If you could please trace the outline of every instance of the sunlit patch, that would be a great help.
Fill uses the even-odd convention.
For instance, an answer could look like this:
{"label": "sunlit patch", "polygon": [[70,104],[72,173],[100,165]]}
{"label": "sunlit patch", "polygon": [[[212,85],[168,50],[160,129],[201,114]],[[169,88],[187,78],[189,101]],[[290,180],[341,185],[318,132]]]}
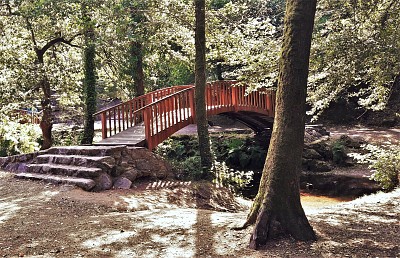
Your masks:
{"label": "sunlit patch", "polygon": [[124,231],[122,232],[118,230],[112,230],[110,231],[109,231],[105,234],[101,236],[91,239],[87,240],[82,243],[82,246],[88,248],[98,248],[105,245],[109,245],[116,242],[120,243],[123,242],[127,242],[128,238],[133,236],[138,232],[134,231]]}
{"label": "sunlit patch", "polygon": [[12,217],[17,211],[21,209],[21,207],[17,204],[19,201],[20,200],[15,200],[11,202],[5,202],[1,200],[0,203],[0,223],[4,223],[4,222]]}
{"label": "sunlit patch", "polygon": [[149,183],[146,187],[147,190],[151,189],[166,188],[170,188],[180,186],[187,186],[191,185],[192,182],[190,181],[185,182],[181,181],[157,181]]}
{"label": "sunlit patch", "polygon": [[12,173],[8,173],[6,172],[0,171],[0,178],[9,178],[13,177],[13,174]]}
{"label": "sunlit patch", "polygon": [[140,206],[140,203],[139,202],[134,196],[128,197],[121,196],[121,199],[126,202],[127,205],[127,209],[130,210],[138,210]]}
{"label": "sunlit patch", "polygon": [[59,191],[44,191],[40,193],[39,196],[35,197],[35,199],[39,198],[43,198],[45,202],[46,201],[47,201],[51,199],[51,198],[59,193]]}
{"label": "sunlit patch", "polygon": [[[153,234],[151,237],[152,242],[159,246],[160,246],[159,257],[183,257],[181,258],[188,257],[194,257],[194,239],[192,235],[188,236],[189,235],[181,235],[174,233],[166,235]],[[188,248],[188,244],[193,246],[193,248]]]}
{"label": "sunlit patch", "polygon": [[141,217],[145,217],[147,221],[145,225],[140,225],[142,229],[149,229],[153,228],[158,229],[168,229],[172,227],[176,227],[182,229],[189,229],[196,223],[197,215],[197,211],[194,209],[174,209],[170,210],[163,210],[159,212],[149,211],[140,211],[135,214]]}

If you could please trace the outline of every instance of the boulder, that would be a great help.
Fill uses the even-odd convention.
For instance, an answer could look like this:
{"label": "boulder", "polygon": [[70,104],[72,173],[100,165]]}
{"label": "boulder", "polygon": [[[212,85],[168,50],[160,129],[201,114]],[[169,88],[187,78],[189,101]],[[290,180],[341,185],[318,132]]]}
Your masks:
{"label": "boulder", "polygon": [[128,179],[125,177],[118,177],[114,182],[113,188],[118,189],[130,189],[131,185],[132,185],[132,181]]}
{"label": "boulder", "polygon": [[108,190],[112,188],[113,184],[112,178],[107,174],[106,173],[102,173],[95,181],[96,181],[96,185],[93,190],[95,191],[99,191]]}

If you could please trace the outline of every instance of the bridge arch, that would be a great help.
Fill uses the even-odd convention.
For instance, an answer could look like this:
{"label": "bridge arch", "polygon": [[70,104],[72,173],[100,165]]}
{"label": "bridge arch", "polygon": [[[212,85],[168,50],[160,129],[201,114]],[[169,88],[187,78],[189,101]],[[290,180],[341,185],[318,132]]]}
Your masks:
{"label": "bridge arch", "polygon": [[[102,141],[97,144],[101,145],[113,142],[112,138],[123,133],[127,130],[137,129],[140,136],[138,139],[138,144],[143,142],[148,149],[153,149],[160,143],[179,130],[190,124],[195,123],[196,116],[194,100],[195,93],[193,85],[175,86],[155,91],[101,111],[95,114],[101,116],[102,130]],[[272,123],[275,109],[275,92],[271,90],[262,90],[247,92],[247,87],[234,81],[214,81],[206,84],[206,101],[207,115],[225,114],[241,121],[252,129],[259,130],[264,126]],[[115,145],[123,142],[114,141]],[[254,113],[259,117],[254,119]]]}

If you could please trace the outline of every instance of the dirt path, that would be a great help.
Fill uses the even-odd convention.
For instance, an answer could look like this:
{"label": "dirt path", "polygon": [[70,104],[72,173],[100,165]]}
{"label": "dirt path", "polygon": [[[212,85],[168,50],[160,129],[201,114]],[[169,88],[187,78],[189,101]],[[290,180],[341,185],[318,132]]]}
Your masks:
{"label": "dirt path", "polygon": [[358,138],[356,137],[362,138],[366,141],[371,143],[382,144],[393,144],[400,145],[400,128],[392,128],[386,129],[388,128],[370,127],[354,127],[336,126],[328,128],[328,130],[331,134],[331,137],[336,138],[340,137],[341,135],[345,135],[349,136],[353,138]]}
{"label": "dirt path", "polygon": [[[318,237],[318,241],[313,243],[300,243],[288,240],[269,243],[265,250],[254,251],[247,248],[251,228],[241,231],[235,231],[230,228],[243,222],[247,214],[249,202],[238,199],[234,200],[223,192],[203,193],[201,186],[190,183],[176,182],[152,182],[139,184],[136,189],[90,193],[68,186],[55,186],[37,182],[17,180],[13,178],[12,174],[0,171],[0,257],[175,257],[400,257],[399,239],[400,225],[400,188],[392,192],[368,196],[346,203],[335,204],[332,199],[322,199],[322,203],[318,203],[311,206],[303,204],[306,213]],[[334,127],[330,129],[333,138],[345,134],[352,136],[361,136],[365,139],[378,143],[400,143],[400,129],[380,130],[382,129]]]}
{"label": "dirt path", "polygon": [[189,185],[180,185],[164,182],[162,188],[154,187],[154,182],[140,191],[111,191],[99,193],[90,193],[66,186],[53,186],[37,182],[16,180],[8,173],[0,172],[0,257],[16,257],[20,256],[33,257],[347,257],[399,257],[398,236],[400,229],[400,190],[333,206],[326,208],[305,210],[319,237],[316,243],[298,243],[291,241],[282,241],[269,244],[267,250],[258,252],[246,249],[251,229],[240,231],[229,230],[231,226],[242,223],[247,213],[243,211],[233,213],[201,209],[197,209],[201,195],[194,198],[184,189],[190,189]]}

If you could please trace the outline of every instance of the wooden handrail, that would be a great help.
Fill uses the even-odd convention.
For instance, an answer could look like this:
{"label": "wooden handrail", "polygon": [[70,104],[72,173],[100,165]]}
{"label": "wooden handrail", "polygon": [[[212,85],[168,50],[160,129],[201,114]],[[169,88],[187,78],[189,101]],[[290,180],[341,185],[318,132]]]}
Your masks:
{"label": "wooden handrail", "polygon": [[[94,115],[101,115],[102,123],[102,133],[103,139],[136,125],[144,125],[145,137],[148,149],[152,149],[175,132],[191,123],[195,123],[195,118],[196,114],[194,105],[195,93],[193,85],[185,85],[183,86],[176,86],[158,90],[108,108],[98,112]],[[275,97],[275,93],[271,90],[260,90],[248,92],[246,85],[233,85],[238,83],[235,81],[214,81],[206,84],[206,107],[208,116],[226,112],[235,112],[244,111],[261,113],[271,117],[274,117]]]}

